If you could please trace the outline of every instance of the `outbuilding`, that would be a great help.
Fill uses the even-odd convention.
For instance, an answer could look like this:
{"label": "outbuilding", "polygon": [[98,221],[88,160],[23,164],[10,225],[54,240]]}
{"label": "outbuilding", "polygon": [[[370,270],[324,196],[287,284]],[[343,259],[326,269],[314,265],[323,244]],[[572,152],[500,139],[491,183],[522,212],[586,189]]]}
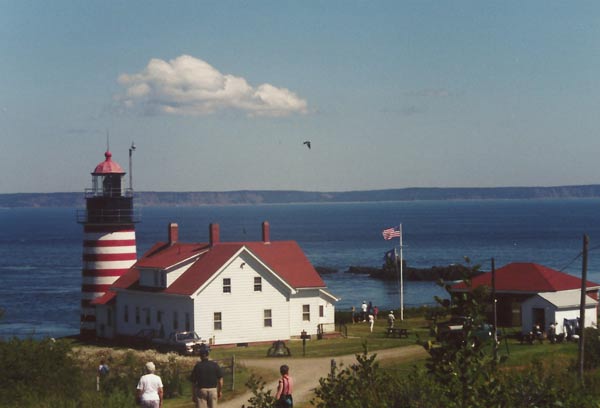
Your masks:
{"label": "outbuilding", "polygon": [[[564,321],[578,321],[580,317],[581,290],[566,290],[566,291],[538,293],[524,301],[521,306],[522,322],[522,334],[530,332],[535,325],[539,325],[542,330],[548,331],[549,326],[555,322],[555,329],[557,334],[566,333],[564,325]],[[599,302],[589,296],[585,296],[585,320],[584,327],[592,327],[597,325],[597,316],[596,309]]]}
{"label": "outbuilding", "polygon": [[[491,272],[482,273],[472,279],[470,287],[463,282],[455,284],[451,287],[451,293],[459,293],[468,291],[481,286],[487,286],[491,291],[493,279],[495,285],[497,305],[497,318],[499,326],[521,326],[526,327],[526,319],[522,312],[522,304],[532,297],[542,293],[560,293],[566,291],[580,290],[582,286],[581,279],[563,272],[555,270],[546,266],[534,263],[516,262],[506,265],[496,270],[494,280]],[[587,281],[585,285],[586,295],[597,301],[600,287],[598,283]],[[492,319],[492,309],[490,300],[489,318]]]}

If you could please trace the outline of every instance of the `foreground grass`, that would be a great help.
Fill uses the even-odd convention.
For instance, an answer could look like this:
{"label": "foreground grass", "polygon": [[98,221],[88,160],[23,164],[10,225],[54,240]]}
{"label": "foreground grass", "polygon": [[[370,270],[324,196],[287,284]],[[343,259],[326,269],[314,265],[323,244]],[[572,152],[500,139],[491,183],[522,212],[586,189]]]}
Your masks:
{"label": "foreground grass", "polygon": [[[305,358],[332,357],[362,353],[364,343],[371,353],[387,348],[402,347],[416,344],[417,340],[431,340],[429,322],[422,317],[412,317],[396,323],[396,327],[403,327],[409,330],[409,338],[388,338],[385,333],[386,323],[382,318],[376,322],[372,333],[367,323],[347,324],[347,338],[327,339],[322,340],[312,339],[307,341],[304,350],[302,340],[293,340],[286,342],[291,352],[291,356],[286,358],[286,362],[293,365],[293,360]],[[565,366],[573,363],[577,355],[577,343],[551,344],[547,343],[530,345],[521,344],[513,338],[507,338],[499,345],[498,354],[507,357],[502,369],[520,369],[528,367],[535,361],[543,361]],[[235,356],[236,361],[265,358],[270,345],[261,344],[242,347],[221,348],[215,347],[211,353],[212,359],[227,359]],[[233,390],[224,389],[224,402],[247,392],[245,384],[251,374],[258,375],[268,382],[277,378],[279,373],[249,369],[242,364],[237,364]],[[429,356],[425,353],[417,353],[411,356],[384,360],[378,360],[382,368],[398,375],[410,375],[415,366],[422,367]],[[87,355],[85,359],[91,362],[90,370],[95,370],[96,363],[100,358],[111,359],[111,353],[127,352],[127,350],[85,347]],[[185,383],[182,395],[164,401],[165,408],[184,408],[193,407],[189,382]],[[166,355],[150,350],[140,351],[146,360],[161,361]],[[176,357],[181,362],[184,372],[190,370],[198,359],[194,357]]]}

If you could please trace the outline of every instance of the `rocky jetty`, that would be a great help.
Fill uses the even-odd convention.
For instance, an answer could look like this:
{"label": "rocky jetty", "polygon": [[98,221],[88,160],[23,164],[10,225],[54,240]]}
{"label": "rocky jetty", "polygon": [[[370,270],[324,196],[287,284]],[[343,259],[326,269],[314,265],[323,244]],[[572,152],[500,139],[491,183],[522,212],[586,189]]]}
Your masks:
{"label": "rocky jetty", "polygon": [[[456,264],[445,266],[433,266],[430,268],[418,268],[408,267],[404,263],[403,272],[403,280],[408,281],[437,281],[441,279],[445,281],[450,281],[459,280],[466,276],[474,276],[482,272],[474,273],[471,269],[463,265]],[[360,266],[350,266],[345,273],[362,274],[366,274],[373,278],[377,279],[393,281],[397,280],[398,276],[397,270],[391,265],[385,265],[381,268]]]}
{"label": "rocky jetty", "polygon": [[315,269],[320,275],[333,274],[338,272],[338,270],[334,268],[322,266],[315,266]]}

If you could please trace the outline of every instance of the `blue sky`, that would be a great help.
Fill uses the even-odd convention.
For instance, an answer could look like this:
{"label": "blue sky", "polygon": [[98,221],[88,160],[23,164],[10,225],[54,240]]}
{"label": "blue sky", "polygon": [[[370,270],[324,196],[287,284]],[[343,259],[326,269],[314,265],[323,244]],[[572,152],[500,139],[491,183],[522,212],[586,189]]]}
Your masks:
{"label": "blue sky", "polygon": [[[134,188],[139,191],[222,191],[248,189],[334,191],[414,187],[544,186],[600,183],[600,81],[600,2],[512,1],[494,2],[466,1],[15,1],[0,0],[0,193],[82,191],[91,184],[90,172],[103,158],[108,132],[113,158],[128,170],[128,148],[133,140],[137,147],[133,157]],[[301,143],[311,140],[310,151]]]}

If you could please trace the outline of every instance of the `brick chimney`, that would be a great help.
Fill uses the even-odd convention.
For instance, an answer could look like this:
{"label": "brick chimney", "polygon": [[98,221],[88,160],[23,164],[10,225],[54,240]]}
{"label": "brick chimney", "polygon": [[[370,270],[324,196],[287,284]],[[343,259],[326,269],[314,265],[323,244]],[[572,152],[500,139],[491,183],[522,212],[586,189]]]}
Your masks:
{"label": "brick chimney", "polygon": [[170,223],[168,226],[168,237],[169,245],[172,245],[178,241],[178,224],[176,223]]}
{"label": "brick chimney", "polygon": [[262,224],[262,239],[264,243],[270,243],[270,226],[268,221],[264,221]]}
{"label": "brick chimney", "polygon": [[210,246],[212,246],[220,242],[219,229],[219,224],[215,223],[211,223],[209,226],[209,242]]}

